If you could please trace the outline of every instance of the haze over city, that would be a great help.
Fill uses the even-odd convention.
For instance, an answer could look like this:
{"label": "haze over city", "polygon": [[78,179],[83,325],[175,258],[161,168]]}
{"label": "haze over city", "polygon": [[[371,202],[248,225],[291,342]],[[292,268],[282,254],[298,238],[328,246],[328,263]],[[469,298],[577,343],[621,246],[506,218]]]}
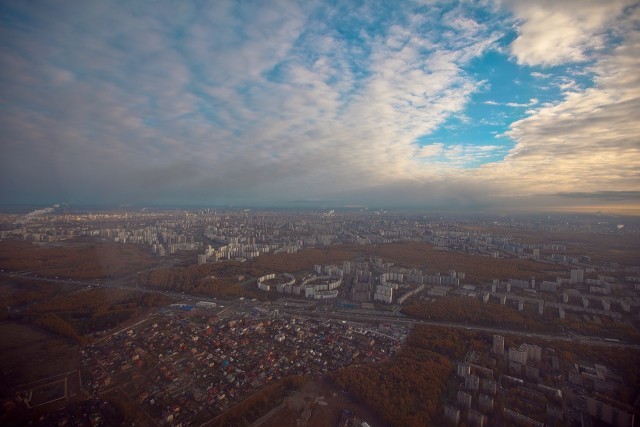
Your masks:
{"label": "haze over city", "polygon": [[599,210],[637,214],[640,189],[640,81],[640,6],[633,1],[339,2],[106,2],[4,1],[0,7],[0,90],[2,94],[0,161],[0,204],[81,204],[299,206],[398,206],[446,209]]}

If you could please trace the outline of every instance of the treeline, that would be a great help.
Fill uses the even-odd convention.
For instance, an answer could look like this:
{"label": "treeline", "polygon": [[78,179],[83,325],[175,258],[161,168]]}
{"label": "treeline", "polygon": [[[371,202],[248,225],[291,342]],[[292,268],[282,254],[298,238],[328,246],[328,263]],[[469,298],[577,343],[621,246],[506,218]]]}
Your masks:
{"label": "treeline", "polygon": [[120,289],[93,289],[86,291],[55,297],[51,300],[34,304],[27,309],[24,313],[25,320],[64,337],[70,338],[78,342],[86,342],[85,335],[98,331],[107,330],[115,327],[127,320],[142,313],[148,309],[168,304],[172,301],[162,294],[146,293]]}
{"label": "treeline", "polygon": [[78,334],[71,324],[62,319],[54,313],[47,313],[33,319],[32,323],[37,326],[55,334],[63,337],[71,339],[80,344],[85,344],[88,340],[84,337]]}
{"label": "treeline", "polygon": [[507,325],[512,328],[535,330],[542,330],[547,328],[530,316],[522,313],[506,305],[502,305],[490,302],[484,303],[474,298],[461,298],[450,297],[431,301],[416,301],[402,308],[402,313],[422,319],[445,321],[465,322],[482,325],[503,327]]}
{"label": "treeline", "polygon": [[194,265],[187,267],[177,267],[153,270],[139,275],[138,284],[145,287],[177,292],[182,292],[211,297],[237,297],[241,296],[250,297],[257,295],[256,287],[242,286],[239,281],[239,277],[244,276],[248,278],[260,276],[266,274],[268,270],[234,261],[230,261],[221,263],[200,265]]}
{"label": "treeline", "polygon": [[439,327],[435,326],[425,327],[420,326],[414,329],[407,339],[407,345],[411,347],[427,349],[445,356],[450,359],[457,360],[461,359],[467,351],[469,347],[469,342],[475,340],[479,334],[474,332],[444,327]]}
{"label": "treeline", "polygon": [[351,260],[359,254],[360,250],[356,247],[329,246],[325,248],[308,248],[293,254],[286,253],[274,254],[265,254],[251,261],[256,266],[264,268],[270,272],[283,273],[287,272],[291,273],[312,270],[315,265],[327,265],[336,264],[340,265],[345,261]]}
{"label": "treeline", "polygon": [[438,348],[445,353],[455,355],[465,350],[462,341],[455,339],[449,344],[445,342],[446,338],[453,338],[452,334],[442,340],[423,326],[416,326],[412,331],[406,346],[391,360],[368,366],[355,366],[343,368],[331,374],[331,378],[337,386],[346,390],[374,410],[391,426],[408,426],[425,427],[430,425],[440,409],[440,398],[447,380],[453,369],[451,361],[443,354],[433,351]]}
{"label": "treeline", "polygon": [[171,300],[160,293],[144,293],[126,289],[102,288],[89,289],[90,290],[73,293],[56,297],[49,301],[40,302],[29,307],[28,311],[37,313],[71,311],[88,311],[93,314],[102,310],[110,310],[122,308],[148,308],[166,304]]}
{"label": "treeline", "polygon": [[521,312],[508,305],[503,305],[492,302],[484,303],[477,299],[465,297],[448,297],[433,301],[413,300],[403,307],[402,312],[407,315],[427,320],[463,322],[479,325],[502,327],[539,332],[558,332],[563,328],[581,334],[616,338],[635,343],[640,343],[640,333],[632,324],[607,318],[603,316],[600,324],[583,320],[574,314],[570,314],[564,319],[558,319],[556,314],[550,315],[550,309],[546,310],[545,316],[541,317],[534,313],[526,310]]}

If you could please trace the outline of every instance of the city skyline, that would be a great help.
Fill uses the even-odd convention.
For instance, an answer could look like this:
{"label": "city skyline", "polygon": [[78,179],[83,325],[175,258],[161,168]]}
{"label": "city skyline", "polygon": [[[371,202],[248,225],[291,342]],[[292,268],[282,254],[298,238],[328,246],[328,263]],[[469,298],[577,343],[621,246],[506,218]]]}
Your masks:
{"label": "city skyline", "polygon": [[5,2],[0,8],[0,85],[3,95],[0,191],[0,204],[42,203],[224,206],[393,206],[461,210],[558,210],[640,212],[640,77],[640,6],[634,1],[401,2],[284,2],[264,4],[240,2],[142,4],[64,2]]}

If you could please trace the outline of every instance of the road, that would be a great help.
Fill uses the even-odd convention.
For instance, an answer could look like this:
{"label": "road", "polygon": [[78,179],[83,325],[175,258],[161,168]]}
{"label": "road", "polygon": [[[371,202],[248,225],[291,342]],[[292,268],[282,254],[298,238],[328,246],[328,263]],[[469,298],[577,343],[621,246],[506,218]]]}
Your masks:
{"label": "road", "polygon": [[148,269],[123,277],[112,279],[79,280],[71,279],[65,279],[37,276],[29,272],[21,271],[23,272],[0,272],[0,277],[12,278],[17,277],[27,278],[30,280],[69,285],[81,287],[89,287],[96,288],[100,287],[105,288],[129,290],[133,290],[145,293],[160,293],[177,299],[194,298],[206,301],[213,301],[213,299],[204,297],[187,295],[183,293],[150,288],[128,286],[121,283],[127,278],[133,277],[139,273],[145,272],[161,268],[167,268],[166,264]]}
{"label": "road", "polygon": [[[574,342],[581,344],[611,347],[640,349],[640,345],[621,342],[604,341],[601,337],[580,335],[570,332],[565,334],[538,333],[506,328],[499,328],[465,323],[424,320],[405,317],[397,313],[374,311],[366,314],[361,311],[354,313],[346,310],[338,311],[314,311],[278,305],[278,310],[282,313],[286,313],[290,315],[301,315],[307,317],[362,322],[400,323],[413,325],[420,324],[478,331],[487,333],[512,335],[550,340]],[[158,293],[181,300],[188,299],[196,299],[200,301],[214,302],[213,298],[192,295],[164,290],[125,286],[121,284],[122,278],[101,282],[91,281],[67,280],[45,277],[38,277],[28,272],[6,272],[0,272],[1,277],[25,277],[34,280],[73,285],[85,287],[87,286],[131,290],[148,293]],[[227,304],[233,300],[216,299],[215,302],[223,302]],[[153,268],[166,268],[166,266],[159,266]]]}
{"label": "road", "polygon": [[302,315],[306,317],[343,320],[348,321],[365,322],[399,323],[403,324],[439,326],[483,332],[492,334],[511,335],[549,340],[574,342],[587,345],[596,345],[610,347],[629,348],[640,349],[640,345],[621,342],[608,342],[599,337],[579,335],[572,333],[566,335],[546,333],[537,333],[512,329],[491,327],[464,323],[424,320],[405,317],[400,317],[396,315],[385,315],[381,312],[377,312],[369,314],[328,311],[303,311],[294,309],[290,309],[286,308],[278,308],[282,312],[291,315]]}

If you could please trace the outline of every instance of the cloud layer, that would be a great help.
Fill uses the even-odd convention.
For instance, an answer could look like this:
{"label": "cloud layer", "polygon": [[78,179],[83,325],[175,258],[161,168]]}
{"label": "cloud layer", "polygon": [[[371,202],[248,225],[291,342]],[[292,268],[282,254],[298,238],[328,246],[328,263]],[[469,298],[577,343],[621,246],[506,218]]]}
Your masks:
{"label": "cloud layer", "polygon": [[625,36],[624,42],[596,60],[590,70],[596,75],[593,87],[578,91],[569,87],[560,103],[531,109],[529,117],[513,123],[507,135],[518,142],[516,146],[502,163],[495,168],[494,174],[513,176],[520,173],[519,185],[532,186],[545,193],[560,192],[632,191],[640,189],[640,146],[638,138],[640,134],[640,77],[637,72],[640,67],[640,33],[635,31],[640,23],[640,10],[636,8],[630,14],[619,21],[616,30]]}
{"label": "cloud layer", "polygon": [[[563,192],[634,191],[639,190],[638,117],[638,35],[637,8],[623,2],[591,2],[578,13],[563,1],[533,7],[527,2],[449,5],[389,5],[385,2],[299,2],[252,2],[170,3],[152,8],[128,3],[42,2],[38,7],[19,1],[2,4],[0,34],[0,85],[3,94],[0,155],[2,203],[68,201],[78,203],[278,204],[290,200],[334,200],[343,204],[386,204],[447,207],[489,206],[513,195],[553,194]],[[507,52],[519,66],[566,80],[562,94],[551,104],[531,97],[501,103],[515,110],[528,110],[525,118],[519,116],[495,144],[449,139],[424,145],[420,139],[442,129],[451,118],[464,120],[475,95],[491,89],[482,75],[469,70],[490,51]],[[585,71],[595,76],[589,85],[571,85],[574,74]],[[569,30],[560,37],[558,24]]]}
{"label": "cloud layer", "polygon": [[506,3],[518,21],[517,37],[509,47],[519,64],[552,66],[570,62],[580,62],[590,60],[593,53],[603,49],[607,44],[607,38],[616,22],[634,4],[633,0],[623,1],[571,0],[557,1],[553,0],[527,1],[520,0],[514,1],[507,0]]}

